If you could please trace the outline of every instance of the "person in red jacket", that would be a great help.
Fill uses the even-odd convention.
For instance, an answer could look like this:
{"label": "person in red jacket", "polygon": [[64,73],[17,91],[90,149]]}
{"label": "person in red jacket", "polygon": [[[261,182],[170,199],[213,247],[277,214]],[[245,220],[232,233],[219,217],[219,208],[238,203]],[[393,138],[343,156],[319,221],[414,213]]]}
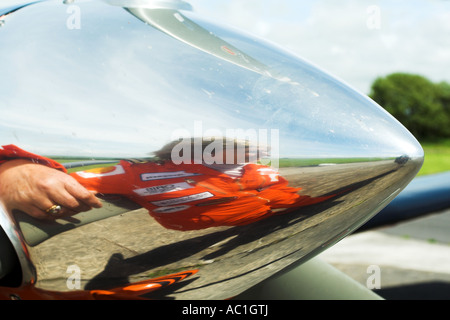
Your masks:
{"label": "person in red jacket", "polygon": [[[156,153],[159,161],[139,161],[123,160],[117,165],[72,173],[68,175],[66,169],[59,163],[51,159],[27,152],[13,145],[5,146],[0,150],[0,199],[8,210],[18,209],[38,218],[53,218],[70,215],[96,207],[101,207],[101,202],[93,195],[98,193],[109,194],[121,194],[141,205],[164,227],[177,230],[196,230],[212,227],[245,225],[268,217],[285,209],[308,205],[324,201],[330,197],[320,197],[314,198],[298,194],[301,189],[288,186],[288,181],[279,175],[274,169],[260,164],[244,162],[222,163],[209,163],[194,161],[186,163],[173,163],[170,151],[174,146],[173,142]],[[60,212],[52,215],[51,210],[56,206],[61,207]],[[216,159],[221,159],[220,150],[216,150]]]}
{"label": "person in red jacket", "polygon": [[66,169],[59,163],[51,159],[25,151],[14,145],[7,145],[0,148],[0,201],[7,211],[20,210],[36,218],[43,219],[54,219],[64,216],[71,215],[94,208],[98,208],[102,206],[101,202],[94,195],[81,185],[73,178],[67,174]]}
{"label": "person in red jacket", "polygon": [[[288,186],[288,181],[280,176],[278,172],[269,167],[254,163],[199,163],[199,161],[192,161],[177,164],[172,161],[170,152],[155,152],[160,161],[140,161],[122,160],[118,165],[77,172],[71,174],[78,182],[94,193],[115,194],[122,194],[147,209],[152,217],[166,228],[185,231],[202,229],[212,227],[245,225],[269,217],[279,210],[316,203],[326,198],[311,198],[307,196],[300,196],[298,192],[301,189]],[[169,148],[162,148],[169,150],[177,144],[172,143]],[[216,159],[220,159],[221,155],[215,154]],[[205,150],[204,144],[201,150]]]}

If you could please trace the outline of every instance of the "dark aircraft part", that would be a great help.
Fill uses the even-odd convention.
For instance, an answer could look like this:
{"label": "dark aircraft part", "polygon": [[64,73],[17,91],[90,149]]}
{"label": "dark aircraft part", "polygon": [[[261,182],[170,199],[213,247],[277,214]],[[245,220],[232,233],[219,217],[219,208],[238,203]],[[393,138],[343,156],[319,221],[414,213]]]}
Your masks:
{"label": "dark aircraft part", "polygon": [[450,207],[450,171],[442,173],[416,177],[412,181],[398,196],[375,216],[371,219],[359,229],[360,231],[368,229],[387,225],[407,220],[446,209]]}

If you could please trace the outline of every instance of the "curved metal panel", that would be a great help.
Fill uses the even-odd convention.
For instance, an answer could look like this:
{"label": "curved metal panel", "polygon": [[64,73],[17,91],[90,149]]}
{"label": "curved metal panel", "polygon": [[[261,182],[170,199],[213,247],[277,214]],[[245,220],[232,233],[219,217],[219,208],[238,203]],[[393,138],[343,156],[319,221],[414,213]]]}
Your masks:
{"label": "curved metal panel", "polygon": [[[2,224],[22,260],[23,288],[7,290],[30,297],[122,297],[126,296],[156,298],[223,299],[236,295],[286,267],[305,261],[342,238],[377,213],[405,187],[418,171],[423,161],[423,150],[411,134],[374,102],[314,66],[259,39],[201,19],[192,12],[172,9],[123,8],[96,1],[78,2],[71,7],[58,2],[48,1],[25,7],[8,16],[0,32],[0,41],[7,50],[0,51],[0,63],[4,77],[0,78],[1,109],[0,145],[13,144],[30,152],[64,162],[71,175],[88,188],[97,191],[104,207],[52,222],[39,221],[22,212],[1,212]],[[81,272],[77,289],[67,284],[72,266]]]}

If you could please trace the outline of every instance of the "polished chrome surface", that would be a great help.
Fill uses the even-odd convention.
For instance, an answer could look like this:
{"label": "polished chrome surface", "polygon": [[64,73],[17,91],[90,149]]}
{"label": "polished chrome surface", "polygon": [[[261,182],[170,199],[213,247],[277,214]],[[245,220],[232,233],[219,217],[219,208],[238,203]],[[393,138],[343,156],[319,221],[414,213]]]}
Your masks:
{"label": "polished chrome surface", "polygon": [[[75,292],[94,296],[122,294],[124,286],[186,271],[176,284],[143,294],[147,298],[222,299],[234,296],[283,269],[307,260],[335,243],[376,214],[400,192],[418,172],[423,160],[423,149],[409,132],[374,102],[311,64],[253,36],[203,19],[191,11],[135,5],[123,8],[115,1],[78,1],[68,4],[58,1],[45,1],[25,7],[5,17],[5,23],[0,29],[0,64],[3,75],[0,79],[1,108],[0,145],[14,144],[30,152],[65,160],[71,174],[91,168],[77,165],[93,160],[104,162],[95,174],[121,171],[119,159],[145,159],[142,169],[140,192],[154,195],[152,207],[143,208],[125,194],[101,194],[105,207],[51,223],[34,220],[24,213],[0,211],[0,223],[14,246],[22,267],[22,287],[33,286],[48,295]],[[218,193],[233,186],[214,183],[216,174],[207,175],[214,191],[196,193],[206,197],[213,195],[222,203],[206,203],[200,198],[168,198],[151,188],[168,188],[166,182],[156,186],[153,182],[165,172],[161,168],[156,176],[152,170],[162,162],[157,157],[172,141],[194,142],[193,162],[168,171],[180,175],[170,183],[196,191],[202,171],[189,172],[204,164],[212,173],[221,170],[215,142],[212,136],[250,144],[250,151],[262,150],[259,169],[264,179],[287,180],[289,185],[283,190],[300,201],[270,208],[262,219],[242,225],[225,224],[199,228],[167,227],[165,220],[177,211],[193,216],[191,204],[201,204],[203,218],[212,215],[218,206],[244,214],[261,204],[255,195],[265,190],[253,187],[254,205],[244,206],[234,200],[243,194],[224,197]],[[67,283],[72,265],[81,270],[81,287],[75,289]],[[170,150],[189,151],[185,144],[173,144]],[[187,160],[178,154],[171,153],[172,160]],[[209,142],[204,150],[197,139]],[[232,174],[224,181],[238,181]],[[242,163],[232,169],[246,169]]]}
{"label": "polished chrome surface", "polygon": [[192,6],[187,2],[180,0],[101,0],[111,5],[119,6],[120,7],[133,8],[154,9],[158,8],[180,10],[192,10]]}

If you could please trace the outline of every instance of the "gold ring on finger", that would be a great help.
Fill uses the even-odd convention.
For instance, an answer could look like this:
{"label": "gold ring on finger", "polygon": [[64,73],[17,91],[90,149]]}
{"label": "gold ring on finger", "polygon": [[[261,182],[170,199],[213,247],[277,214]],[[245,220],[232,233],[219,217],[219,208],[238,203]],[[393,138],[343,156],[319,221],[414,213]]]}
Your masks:
{"label": "gold ring on finger", "polygon": [[45,211],[47,214],[52,215],[59,215],[62,209],[63,208],[59,205],[54,205],[52,206]]}

